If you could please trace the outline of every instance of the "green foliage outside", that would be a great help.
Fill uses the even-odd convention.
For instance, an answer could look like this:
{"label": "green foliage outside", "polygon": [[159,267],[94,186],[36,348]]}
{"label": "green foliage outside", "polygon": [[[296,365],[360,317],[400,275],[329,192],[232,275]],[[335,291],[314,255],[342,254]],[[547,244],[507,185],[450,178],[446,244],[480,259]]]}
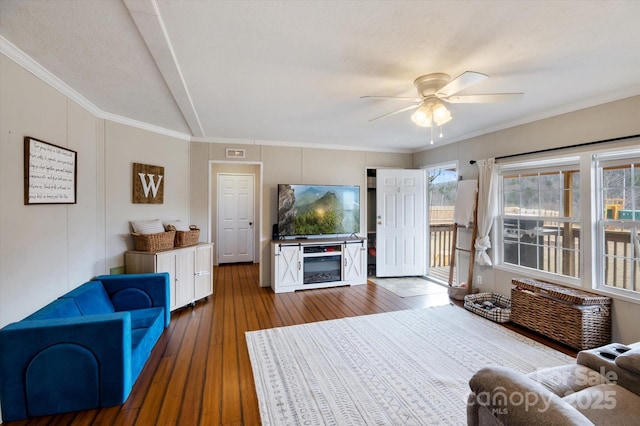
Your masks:
{"label": "green foliage outside", "polygon": [[346,234],[358,231],[360,218],[359,208],[345,210],[338,197],[335,192],[328,191],[319,198],[314,198],[314,201],[303,204],[298,204],[297,212],[295,216],[295,234],[300,235]]}
{"label": "green foliage outside", "polygon": [[342,228],[342,212],[334,210],[327,211],[323,214],[319,214],[316,210],[311,210],[303,214],[296,216],[295,225],[296,233],[302,235],[314,235],[334,233],[342,233],[346,232]]}

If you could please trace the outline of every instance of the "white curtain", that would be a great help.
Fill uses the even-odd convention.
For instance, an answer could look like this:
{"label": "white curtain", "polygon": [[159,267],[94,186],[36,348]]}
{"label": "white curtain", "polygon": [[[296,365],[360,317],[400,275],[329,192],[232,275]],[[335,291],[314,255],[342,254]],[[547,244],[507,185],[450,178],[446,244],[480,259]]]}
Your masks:
{"label": "white curtain", "polygon": [[477,165],[479,169],[478,198],[478,209],[477,213],[478,231],[475,247],[476,251],[475,260],[477,264],[491,267],[492,263],[487,251],[491,247],[491,243],[489,235],[495,218],[498,212],[498,174],[494,158],[485,160],[478,160]]}

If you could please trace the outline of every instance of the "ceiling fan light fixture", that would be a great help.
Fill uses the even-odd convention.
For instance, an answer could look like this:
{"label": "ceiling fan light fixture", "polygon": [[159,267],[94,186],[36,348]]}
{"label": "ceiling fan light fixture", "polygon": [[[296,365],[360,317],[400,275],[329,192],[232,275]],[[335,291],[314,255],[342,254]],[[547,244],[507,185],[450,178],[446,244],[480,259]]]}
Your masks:
{"label": "ceiling fan light fixture", "polygon": [[390,96],[362,96],[368,98],[386,98],[420,102],[391,112],[372,119],[371,121],[410,110],[415,110],[410,119],[419,127],[431,128],[431,137],[430,144],[434,144],[434,128],[438,126],[438,138],[444,138],[442,126],[452,120],[451,113],[442,102],[467,104],[480,103],[495,103],[512,101],[522,97],[524,93],[490,93],[471,95],[456,95],[461,91],[488,78],[486,74],[470,71],[466,71],[452,80],[448,74],[442,73],[434,73],[423,75],[415,79],[414,84],[418,92],[419,98]]}
{"label": "ceiling fan light fixture", "polygon": [[441,126],[446,123],[450,121],[452,118],[450,111],[441,103],[436,103],[432,108],[433,121],[439,126]]}
{"label": "ceiling fan light fixture", "polygon": [[411,116],[412,121],[417,125],[423,127],[431,127],[431,119],[432,117],[430,105],[423,103]]}
{"label": "ceiling fan light fixture", "polygon": [[440,102],[424,102],[411,116],[412,121],[417,125],[423,127],[430,127],[434,124],[440,126],[450,121],[452,118],[450,111]]}

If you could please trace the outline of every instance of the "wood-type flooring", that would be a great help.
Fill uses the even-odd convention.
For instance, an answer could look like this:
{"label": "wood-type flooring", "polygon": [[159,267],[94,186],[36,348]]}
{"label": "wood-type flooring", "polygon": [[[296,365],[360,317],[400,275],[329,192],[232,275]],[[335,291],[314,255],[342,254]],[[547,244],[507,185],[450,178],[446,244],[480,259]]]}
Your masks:
{"label": "wood-type flooring", "polygon": [[[451,303],[446,294],[418,296],[402,298],[374,284],[313,290],[276,294],[269,288],[260,288],[258,284],[258,264],[238,264],[214,267],[214,294],[192,306],[173,311],[170,326],[163,334],[153,350],[127,401],[121,406],[90,410],[5,423],[9,425],[188,425],[260,425],[260,418],[250,362],[244,335],[246,331],[354,316],[431,306]],[[573,356],[574,351],[514,326],[508,326]]]}

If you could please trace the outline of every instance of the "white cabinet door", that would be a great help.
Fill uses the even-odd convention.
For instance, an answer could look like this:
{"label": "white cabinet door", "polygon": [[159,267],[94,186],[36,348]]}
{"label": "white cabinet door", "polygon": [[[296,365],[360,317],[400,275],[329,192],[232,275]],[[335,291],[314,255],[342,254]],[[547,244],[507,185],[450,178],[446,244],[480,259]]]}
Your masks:
{"label": "white cabinet door", "polygon": [[290,246],[278,244],[279,245],[274,245],[275,267],[275,281],[276,287],[291,286],[302,284],[302,279],[301,250],[298,245]]}
{"label": "white cabinet door", "polygon": [[402,276],[417,276],[424,275],[426,271],[426,209],[425,198],[426,175],[424,170],[409,170],[377,169],[376,246],[376,273],[377,277]]}
{"label": "white cabinet door", "polygon": [[366,275],[367,271],[366,266],[366,248],[367,250],[366,239],[362,242],[354,243],[345,243],[343,253],[343,266],[344,270],[343,275],[343,281],[350,284],[362,284],[366,283]]}
{"label": "white cabinet door", "polygon": [[181,307],[194,301],[195,294],[194,290],[195,270],[195,249],[189,249],[187,250],[179,250],[175,252],[176,262],[175,280],[176,282],[176,305]]}
{"label": "white cabinet door", "polygon": [[197,300],[212,294],[213,243],[203,243],[198,245],[157,252],[129,251],[125,253],[125,267],[126,273],[143,273],[166,272],[170,275],[170,311],[192,303]]}
{"label": "white cabinet door", "polygon": [[172,252],[166,252],[168,253],[156,254],[156,261],[155,270],[143,272],[165,272],[169,273],[170,277],[170,310],[175,310],[178,306],[176,300],[176,255]]}
{"label": "white cabinet door", "polygon": [[212,273],[213,269],[213,249],[211,244],[204,245],[196,247],[195,262],[195,299],[199,299],[211,295],[213,292],[213,277]]}

